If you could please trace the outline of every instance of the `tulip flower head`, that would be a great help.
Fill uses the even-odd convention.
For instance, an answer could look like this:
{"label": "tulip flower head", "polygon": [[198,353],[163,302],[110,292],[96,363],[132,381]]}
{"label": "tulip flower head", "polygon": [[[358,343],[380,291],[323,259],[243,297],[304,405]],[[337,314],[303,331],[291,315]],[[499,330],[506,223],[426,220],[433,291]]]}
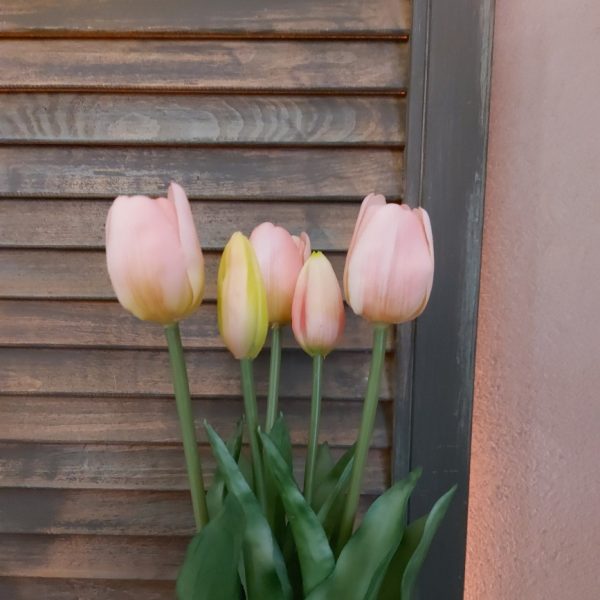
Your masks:
{"label": "tulip flower head", "polygon": [[291,235],[284,227],[276,226],[268,221],[257,226],[252,232],[250,240],[255,252],[260,268],[267,295],[268,314],[270,323],[285,324],[291,320],[292,301],[297,279],[305,259],[306,252],[310,253],[310,241],[305,232],[299,237]]}
{"label": "tulip flower head", "polygon": [[292,326],[295,337],[301,347],[311,356],[320,355],[325,356],[335,347],[343,333],[345,322],[345,315],[342,294],[336,275],[330,262],[321,252],[313,252],[301,270],[294,295],[292,310]]}
{"label": "tulip flower head", "polygon": [[218,323],[220,334],[228,348],[237,359],[255,358],[263,347],[268,330],[267,297],[257,258],[249,239],[239,232],[232,235],[223,252],[218,271]]}
{"label": "tulip flower head", "polygon": [[167,325],[177,322],[194,312],[202,302],[204,287],[204,262],[188,199],[183,189],[175,183],[170,184],[167,198],[152,199],[146,196],[120,196],[115,199],[108,213],[106,224],[106,252],[108,273],[119,302],[138,318]]}
{"label": "tulip flower head", "polygon": [[412,209],[405,205],[386,203],[385,196],[370,194],[363,200],[345,263],[344,284],[346,299],[355,313],[375,323],[401,323],[415,319],[424,309],[431,293],[434,270],[434,256],[431,226],[427,212],[423,208]]}

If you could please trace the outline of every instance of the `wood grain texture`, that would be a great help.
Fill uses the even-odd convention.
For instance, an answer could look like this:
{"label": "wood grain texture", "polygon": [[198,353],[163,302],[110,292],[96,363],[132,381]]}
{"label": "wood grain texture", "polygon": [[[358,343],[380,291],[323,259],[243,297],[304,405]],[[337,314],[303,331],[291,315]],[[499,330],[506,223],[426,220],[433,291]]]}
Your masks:
{"label": "wood grain texture", "polygon": [[375,92],[379,91],[400,92],[407,86],[408,44],[392,41],[307,41],[139,40],[56,40],[0,39],[0,51],[4,67],[0,72],[0,89],[15,91],[106,91],[110,90],[231,92],[236,91],[302,91],[319,92],[337,90]]}
{"label": "wood grain texture", "polygon": [[[0,348],[0,361],[2,377],[2,391],[7,394],[61,394],[110,396],[121,395],[136,395],[158,397],[173,395],[167,352],[147,350],[96,350]],[[202,350],[186,352],[191,393],[198,397],[240,397],[239,365],[227,351]],[[323,394],[325,398],[362,401],[368,374],[370,352],[335,352],[328,356],[323,378]],[[300,350],[283,350],[282,366],[283,397],[310,397],[311,381],[311,359]],[[255,362],[255,374],[257,393],[263,395],[266,391],[268,356],[263,354]],[[390,356],[387,361],[381,388],[381,399],[391,399],[393,391],[391,372],[393,363]]]}
{"label": "wood grain texture", "polygon": [[[0,488],[0,534],[17,534],[82,535],[91,534],[137,536],[192,536],[195,530],[190,497],[188,491],[133,491],[105,490],[100,493],[96,490]],[[363,514],[373,501],[373,496],[362,496],[358,514]]]}
{"label": "wood grain texture", "polygon": [[319,35],[396,35],[406,33],[410,23],[410,3],[406,0],[307,0],[300,3],[287,0],[261,0],[260,5],[244,0],[204,0],[200,3],[193,0],[172,0],[167,3],[156,0],[130,0],[125,3],[118,0],[106,0],[101,3],[90,3],[83,0],[30,0],[25,3],[20,0],[3,0],[0,10],[0,32],[4,34],[18,34],[50,36],[69,35],[153,36],[160,35],[194,36],[217,35]]}
{"label": "wood grain texture", "polygon": [[108,579],[175,580],[188,540],[180,537],[168,539],[161,537],[130,537],[93,535],[89,536],[9,535],[4,535],[0,547],[0,576],[41,577],[63,577]]}
{"label": "wood grain texture", "polygon": [[[47,397],[0,396],[0,440],[64,443],[180,443],[181,435],[174,400],[149,398]],[[323,403],[320,436],[332,446],[350,446],[356,440],[362,412],[362,403],[328,400]],[[208,399],[192,401],[199,439],[206,440],[202,424],[205,418],[225,439],[233,435],[236,421],[244,413],[241,399]],[[310,404],[308,399],[281,399],[280,410],[285,414],[292,442],[296,446],[306,445],[308,436]],[[372,444],[373,448],[389,448],[391,444],[391,402],[381,402],[377,414]],[[260,415],[265,415],[265,401],[259,402]]]}
{"label": "wood grain texture", "polygon": [[191,198],[211,200],[226,199],[276,200],[318,198],[322,200],[360,200],[373,190],[395,199],[402,196],[402,151],[389,149],[286,149],[164,148],[105,148],[19,146],[0,148],[0,197],[94,197],[113,198],[120,194],[164,195],[170,181],[176,180],[184,187]]}
{"label": "wood grain texture", "polygon": [[[140,321],[122,308],[118,303],[99,301],[74,301],[62,302],[39,300],[0,300],[0,346],[37,347],[108,347],[164,349],[166,344],[163,329],[151,323]],[[199,311],[181,323],[182,340],[186,349],[223,349],[224,345],[218,333],[215,303],[205,303]],[[346,306],[346,328],[337,349],[342,350],[370,349],[372,342],[372,328],[369,323],[355,315],[350,308]],[[286,348],[298,347],[290,327],[283,327],[282,332],[282,345]],[[393,348],[393,335],[389,335],[388,350]]]}
{"label": "wood grain texture", "polygon": [[[347,251],[359,210],[358,203],[336,202],[255,202],[193,201],[191,204],[203,250],[221,250],[235,230],[249,235],[260,222],[269,221],[285,227],[295,235],[305,230],[310,237],[313,249],[325,251]],[[105,239],[105,222],[112,200],[55,200],[7,199],[0,201],[0,246],[8,247],[79,248],[103,248]]]}
{"label": "wood grain texture", "polygon": [[174,582],[168,581],[107,580],[62,578],[51,577],[47,578],[33,577],[0,577],[0,597],[12,600],[138,600],[173,600],[175,592]]}
{"label": "wood grain texture", "polygon": [[0,143],[139,144],[167,144],[190,145],[198,144],[359,145],[402,145],[404,137],[405,101],[399,97],[242,95],[140,94],[80,94],[0,93]]}
{"label": "wood grain texture", "polygon": [[[115,298],[107,273],[105,253],[101,251],[57,250],[17,250],[5,249],[0,251],[0,298],[111,299]],[[206,274],[205,300],[211,301],[216,299],[216,285],[219,255],[207,252],[204,254]],[[329,254],[329,258],[341,282],[345,257],[339,254]]]}
{"label": "wood grain texture", "polygon": [[[144,490],[167,491],[189,489],[183,453],[180,445],[136,445],[48,444],[0,442],[0,487],[8,487],[113,490]],[[385,449],[372,449],[369,454],[369,467],[366,471],[362,491],[368,495],[379,494],[388,484],[390,452]],[[208,479],[214,471],[215,464],[208,446],[201,445],[199,450]],[[305,458],[304,449],[297,449],[294,453],[294,469],[297,480],[301,482]],[[344,449],[333,448],[332,453],[339,457]]]}

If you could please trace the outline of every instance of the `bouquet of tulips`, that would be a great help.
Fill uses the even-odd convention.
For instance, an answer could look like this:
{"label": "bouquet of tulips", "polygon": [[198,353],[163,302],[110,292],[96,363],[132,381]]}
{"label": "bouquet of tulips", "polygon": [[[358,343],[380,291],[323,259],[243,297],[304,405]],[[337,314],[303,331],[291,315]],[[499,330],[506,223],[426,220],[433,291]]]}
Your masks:
{"label": "bouquet of tulips", "polygon": [[[344,330],[344,305],[338,280],[328,259],[320,252],[311,252],[308,235],[292,236],[283,228],[266,222],[256,227],[249,238],[234,232],[224,250],[218,270],[218,328],[227,347],[240,363],[244,408],[235,436],[225,443],[208,423],[203,423],[218,467],[207,489],[198,452],[186,370],[178,322],[194,313],[202,301],[205,278],[203,256],[189,203],[183,188],[172,182],[166,198],[151,199],[145,196],[117,197],[109,212],[105,229],[108,273],[120,303],[138,318],[159,323],[165,327],[197,533],[189,545],[176,585],[179,600],[394,600],[411,598],[416,576],[455,490],[441,496],[428,515],[407,526],[407,503],[421,473],[415,471],[377,498],[355,530],[361,486],[376,414],[389,325],[413,320],[424,310],[431,292],[434,264],[431,229],[427,212],[386,201],[382,195],[369,194],[363,201],[348,252],[344,274],[345,297],[353,311],[373,324],[373,353],[357,444],[335,462],[326,443],[318,445],[322,374],[326,357],[334,348]],[[297,342],[313,359],[313,380],[307,455],[302,489],[296,481],[292,469],[292,447],[284,416],[278,410],[281,353],[280,332],[290,321]],[[253,361],[261,351],[271,330],[269,381],[266,418],[259,422],[253,377]],[[245,435],[249,442],[251,461],[243,451]]]}

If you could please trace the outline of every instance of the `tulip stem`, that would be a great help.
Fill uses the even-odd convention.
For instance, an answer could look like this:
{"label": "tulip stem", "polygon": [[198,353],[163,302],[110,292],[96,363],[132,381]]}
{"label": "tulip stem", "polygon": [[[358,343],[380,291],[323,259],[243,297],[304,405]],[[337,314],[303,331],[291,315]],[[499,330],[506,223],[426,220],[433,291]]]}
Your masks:
{"label": "tulip stem", "polygon": [[280,332],[280,328],[279,324],[273,324],[271,328],[270,370],[269,375],[269,382],[265,432],[270,432],[275,422],[277,415],[280,378],[281,351]]}
{"label": "tulip stem", "polygon": [[252,359],[240,359],[242,379],[242,385],[244,400],[246,419],[250,441],[255,487],[255,492],[264,511],[266,511],[266,500],[265,487],[258,430],[258,415],[254,383]]}
{"label": "tulip stem", "polygon": [[379,397],[380,383],[384,364],[387,330],[387,325],[379,324],[374,327],[372,357],[361,423],[354,458],[349,490],[341,522],[337,548],[338,555],[351,537],[360,497],[360,492],[375,420]]}
{"label": "tulip stem", "polygon": [[180,426],[192,501],[194,516],[197,532],[209,521],[203,478],[202,468],[199,455],[186,366],[180,334],[179,325],[176,323],[165,327],[166,336],[168,344],[172,377]]}
{"label": "tulip stem", "polygon": [[319,433],[319,425],[321,409],[321,390],[322,374],[324,357],[318,354],[313,357],[313,378],[311,408],[310,425],[304,483],[304,495],[309,505],[312,503],[314,482],[314,476]]}

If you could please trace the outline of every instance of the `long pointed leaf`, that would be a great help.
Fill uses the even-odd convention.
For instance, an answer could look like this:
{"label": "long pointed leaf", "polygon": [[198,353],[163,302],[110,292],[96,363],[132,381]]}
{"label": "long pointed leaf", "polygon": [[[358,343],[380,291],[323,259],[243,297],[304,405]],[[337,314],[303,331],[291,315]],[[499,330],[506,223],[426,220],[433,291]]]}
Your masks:
{"label": "long pointed leaf", "polygon": [[318,513],[318,517],[326,533],[328,540],[333,544],[334,537],[337,533],[343,512],[343,509],[352,471],[353,459],[351,459],[346,465],[329,496],[322,505]]}
{"label": "long pointed leaf", "polygon": [[[278,544],[283,548],[285,532],[285,512],[283,506],[274,477],[269,468],[265,469],[265,481],[267,505],[266,514]],[[288,428],[282,413],[280,413],[269,433],[269,436],[277,448],[282,457],[291,470],[293,461],[291,440]]]}
{"label": "long pointed leaf", "polygon": [[324,531],[316,515],[304,498],[293,478],[292,471],[268,435],[261,434],[265,454],[288,516],[298,554],[302,576],[303,589],[305,595],[309,594],[314,588],[327,578],[334,568],[335,562],[333,554]]}
{"label": "long pointed leaf", "polygon": [[243,511],[246,523],[243,548],[245,581],[249,599],[290,600],[292,593],[281,552],[275,541],[257,500],[223,441],[214,430],[205,421],[205,426],[215,457],[223,475],[229,493],[237,499]]}
{"label": "long pointed leaf", "polygon": [[307,600],[330,600],[334,599],[353,600],[364,600],[374,595],[392,557],[400,543],[404,529],[408,500],[420,475],[419,471],[410,474],[408,478],[394,485],[375,501],[365,516],[361,525],[342,550],[333,573],[308,596]]}
{"label": "long pointed leaf", "polygon": [[316,489],[321,485],[335,465],[335,462],[333,458],[329,444],[326,441],[317,447],[317,451],[315,464],[314,483]]}
{"label": "long pointed leaf", "polygon": [[312,505],[317,513],[324,503],[334,490],[337,482],[341,476],[349,462],[354,458],[355,446],[353,445],[345,452],[326,474],[322,475],[315,482],[315,490]]}
{"label": "long pointed leaf", "polygon": [[203,528],[191,541],[177,580],[177,600],[240,600],[240,582],[237,574],[238,564],[240,560],[244,527],[244,517],[240,505],[233,496],[228,496],[220,513]]}
{"label": "long pointed leaf", "polygon": [[[206,497],[208,510],[211,519],[216,517],[219,513],[223,505],[225,497],[225,483],[222,475],[218,468],[215,472],[212,483],[208,489]],[[231,439],[227,441],[227,447],[236,462],[239,458],[242,445],[244,419],[242,418],[237,422],[236,430]]]}
{"label": "long pointed leaf", "polygon": [[401,543],[389,565],[379,596],[377,600],[398,600],[399,596],[403,600],[409,600],[413,592],[416,580],[434,536],[446,513],[456,490],[456,485],[436,502],[430,513],[410,524],[406,530]]}

